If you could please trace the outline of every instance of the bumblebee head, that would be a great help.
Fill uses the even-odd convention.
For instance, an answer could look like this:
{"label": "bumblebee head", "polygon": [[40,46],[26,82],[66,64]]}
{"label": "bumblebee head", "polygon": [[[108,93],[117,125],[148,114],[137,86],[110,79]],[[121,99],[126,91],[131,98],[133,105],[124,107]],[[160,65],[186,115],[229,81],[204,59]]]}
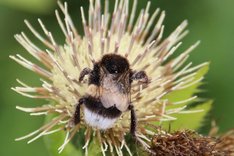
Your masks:
{"label": "bumblebee head", "polygon": [[111,74],[121,74],[125,72],[129,69],[129,64],[127,59],[119,55],[115,54],[107,54],[103,56],[100,62],[101,66],[102,66]]}

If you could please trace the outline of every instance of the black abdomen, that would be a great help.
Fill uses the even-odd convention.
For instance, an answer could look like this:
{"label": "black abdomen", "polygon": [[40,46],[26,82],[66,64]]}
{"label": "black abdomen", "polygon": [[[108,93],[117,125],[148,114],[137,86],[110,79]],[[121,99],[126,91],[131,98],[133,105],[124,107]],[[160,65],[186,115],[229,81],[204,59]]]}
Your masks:
{"label": "black abdomen", "polygon": [[114,106],[108,107],[110,108],[105,108],[99,99],[89,96],[84,98],[84,103],[85,107],[91,111],[92,112],[104,117],[111,118],[116,118],[120,116],[122,112],[119,110]]}

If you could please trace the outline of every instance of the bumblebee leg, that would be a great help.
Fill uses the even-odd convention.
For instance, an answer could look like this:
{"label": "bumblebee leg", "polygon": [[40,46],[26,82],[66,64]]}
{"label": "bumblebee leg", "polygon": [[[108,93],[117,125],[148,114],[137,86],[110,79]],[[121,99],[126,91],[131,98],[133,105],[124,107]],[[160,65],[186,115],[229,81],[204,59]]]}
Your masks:
{"label": "bumblebee leg", "polygon": [[133,138],[136,142],[137,143],[141,145],[144,149],[146,151],[152,155],[156,155],[156,153],[155,153],[147,147],[148,146],[144,143],[143,142],[140,138],[139,139],[137,135],[136,137],[136,135],[137,121],[135,112],[134,107],[131,103],[128,108],[131,112],[131,123],[130,132]]}
{"label": "bumblebee leg", "polygon": [[141,71],[137,72],[133,72],[131,78],[131,80],[139,80],[143,82],[144,83],[148,83],[149,81],[149,79],[145,72],[146,71]]}
{"label": "bumblebee leg", "polygon": [[84,105],[85,99],[86,98],[81,98],[78,103],[76,107],[75,113],[74,116],[74,123],[76,126],[79,122],[80,124],[80,107],[83,103]]}
{"label": "bumblebee leg", "polygon": [[135,112],[134,107],[134,106],[130,104],[128,109],[131,111],[131,122],[130,131],[131,135],[135,138],[136,137],[136,133],[137,121]]}
{"label": "bumblebee leg", "polygon": [[95,64],[94,65],[93,69],[90,73],[89,82],[89,84],[93,84],[97,86],[100,86],[100,67],[97,63]]}
{"label": "bumblebee leg", "polygon": [[79,78],[79,82],[80,82],[84,79],[85,75],[87,75],[91,73],[93,71],[89,68],[84,68],[81,72]]}

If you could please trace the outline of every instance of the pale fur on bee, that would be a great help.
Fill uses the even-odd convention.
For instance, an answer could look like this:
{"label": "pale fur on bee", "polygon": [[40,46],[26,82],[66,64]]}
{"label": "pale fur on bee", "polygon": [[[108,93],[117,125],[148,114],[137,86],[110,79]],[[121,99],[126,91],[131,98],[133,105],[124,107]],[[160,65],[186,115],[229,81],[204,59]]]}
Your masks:
{"label": "pale fur on bee", "polygon": [[107,75],[109,76],[104,77],[102,83],[103,84],[99,87],[93,84],[89,85],[86,94],[87,94],[93,97],[100,98],[100,99],[102,103],[105,108],[108,108],[114,105],[115,105],[116,108],[123,112],[127,110],[130,100],[128,94],[121,93],[118,85],[114,82],[113,83],[112,75]]}
{"label": "pale fur on bee", "polygon": [[[105,76],[102,81],[102,85],[99,87],[93,84],[89,85],[86,94],[96,98],[99,98],[104,107],[107,108],[114,106],[119,110],[122,112],[128,111],[128,107],[130,102],[129,95],[120,92],[120,86],[117,85],[114,81],[111,74],[110,74],[106,76]],[[104,117],[102,116],[97,114],[84,107],[84,119],[86,123],[95,128],[104,130],[112,127],[118,118],[119,117],[113,118]]]}

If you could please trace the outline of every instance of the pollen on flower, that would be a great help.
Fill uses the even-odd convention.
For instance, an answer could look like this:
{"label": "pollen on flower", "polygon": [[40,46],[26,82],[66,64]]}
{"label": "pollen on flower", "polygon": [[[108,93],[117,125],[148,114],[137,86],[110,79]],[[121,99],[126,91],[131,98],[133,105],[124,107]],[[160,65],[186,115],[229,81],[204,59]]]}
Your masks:
{"label": "pollen on flower", "polygon": [[[182,44],[181,39],[189,32],[185,30],[188,21],[183,21],[169,36],[163,39],[165,11],[156,10],[152,15],[149,14],[150,2],[147,3],[146,8],[141,10],[140,14],[136,16],[137,0],[134,0],[133,7],[129,6],[129,1],[125,0],[115,1],[115,5],[113,13],[109,12],[109,1],[105,0],[104,10],[101,6],[100,0],[90,0],[90,4],[87,19],[84,14],[85,10],[81,7],[82,22],[84,30],[84,36],[80,36],[73,23],[71,18],[68,13],[67,3],[62,4],[58,3],[64,17],[60,16],[59,11],[55,11],[56,17],[59,25],[66,39],[66,43],[63,46],[58,44],[52,34],[45,26],[40,19],[38,21],[44,32],[43,36],[36,31],[28,21],[24,21],[34,36],[47,46],[47,49],[42,49],[36,45],[23,33],[15,35],[16,40],[33,56],[43,64],[43,67],[35,64],[20,55],[9,56],[14,60],[23,66],[35,72],[41,76],[42,85],[38,87],[31,87],[19,80],[17,80],[21,86],[13,88],[18,93],[31,98],[50,99],[53,103],[39,107],[31,108],[25,108],[17,106],[16,108],[22,111],[31,113],[31,115],[39,115],[56,114],[52,120],[37,130],[23,137],[16,139],[19,140],[31,138],[28,142],[29,143],[45,135],[65,130],[66,134],[64,144],[59,147],[59,152],[61,152],[80,128],[85,128],[85,153],[88,154],[88,146],[92,137],[97,137],[104,156],[107,151],[114,151],[119,155],[123,155],[122,148],[126,149],[130,155],[133,155],[125,140],[125,136],[129,133],[130,117],[130,112],[123,113],[111,129],[104,131],[89,127],[81,116],[81,123],[77,125],[72,124],[75,108],[78,101],[85,93],[88,86],[86,78],[83,83],[79,82],[79,75],[82,69],[86,67],[92,68],[94,62],[99,61],[104,54],[113,53],[123,56],[129,61],[132,70],[144,70],[150,78],[150,83],[146,85],[135,82],[131,85],[131,101],[136,109],[137,123],[137,136],[146,150],[150,148],[150,141],[149,137],[155,134],[147,128],[146,123],[151,123],[175,120],[177,119],[170,115],[181,112],[188,113],[194,112],[185,110],[185,106],[180,107],[179,105],[193,100],[197,98],[196,96],[180,101],[171,101],[162,97],[174,91],[184,89],[201,81],[202,78],[196,79],[196,71],[208,63],[205,63],[192,67],[192,62],[184,65],[188,58],[190,53],[200,43],[197,42],[175,58],[170,58],[174,53]],[[178,105],[178,108],[166,109],[168,105]],[[149,29],[153,28],[152,33]],[[93,133],[97,135],[90,135]]]}

